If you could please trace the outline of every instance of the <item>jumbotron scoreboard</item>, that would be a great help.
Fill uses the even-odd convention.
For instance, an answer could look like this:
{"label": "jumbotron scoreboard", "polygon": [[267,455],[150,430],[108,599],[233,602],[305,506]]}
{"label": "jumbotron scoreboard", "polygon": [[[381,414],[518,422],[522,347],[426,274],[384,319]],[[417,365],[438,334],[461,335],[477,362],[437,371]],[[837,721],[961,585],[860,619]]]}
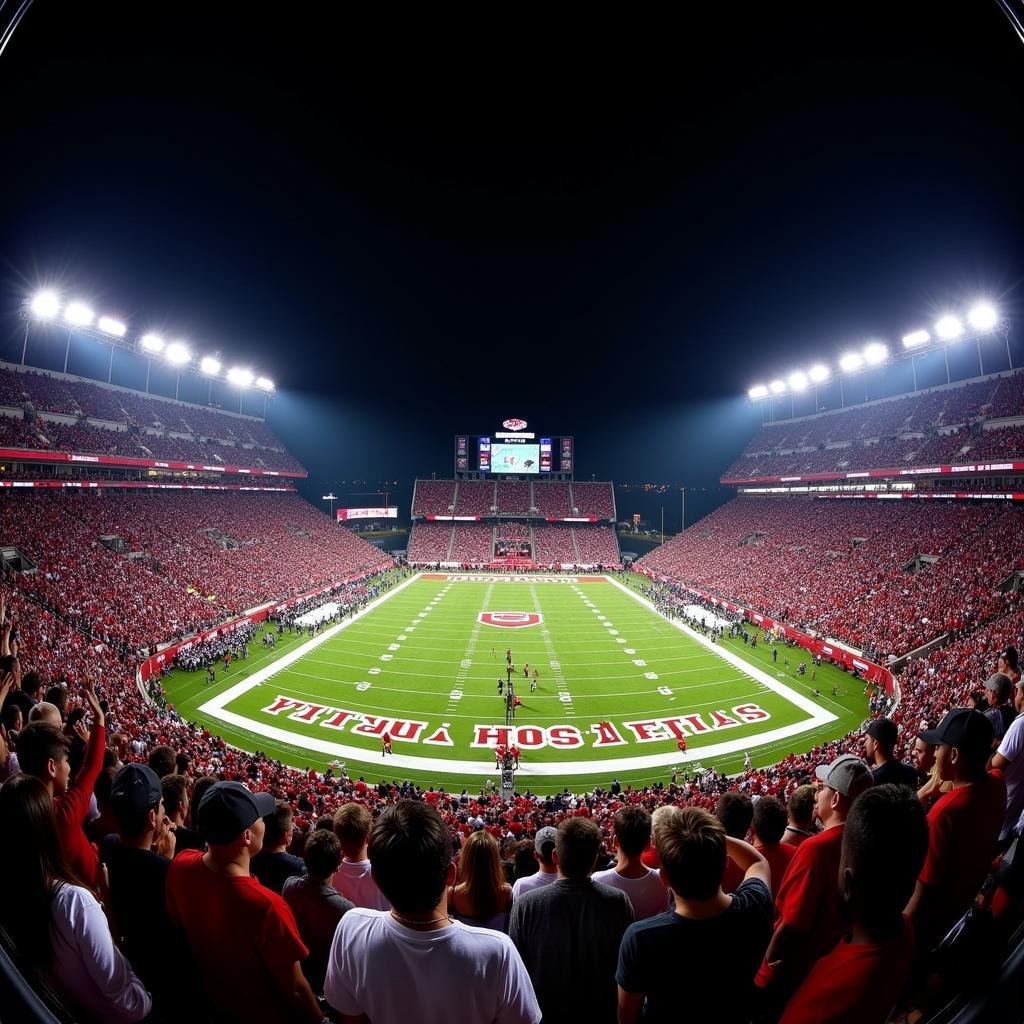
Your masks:
{"label": "jumbotron scoreboard", "polygon": [[455,436],[455,473],[456,477],[479,476],[492,477],[507,476],[572,477],[574,467],[574,439],[570,436],[541,436],[529,429],[529,424],[522,419],[510,418],[502,422],[502,429],[489,434],[460,434]]}

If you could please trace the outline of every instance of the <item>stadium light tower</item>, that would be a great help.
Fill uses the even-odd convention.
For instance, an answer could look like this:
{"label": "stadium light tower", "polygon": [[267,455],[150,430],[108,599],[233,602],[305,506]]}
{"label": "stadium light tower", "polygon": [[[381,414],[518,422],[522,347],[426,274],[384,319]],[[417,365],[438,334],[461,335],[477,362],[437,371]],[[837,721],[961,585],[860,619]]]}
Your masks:
{"label": "stadium light tower", "polygon": [[334,519],[334,503],[337,499],[337,496],[332,491],[322,497],[322,500],[329,502],[330,506],[330,516],[333,521]]}
{"label": "stadium light tower", "polygon": [[54,291],[44,290],[35,294],[30,302],[30,309],[34,317],[43,321],[47,321],[55,319],[59,313],[60,305],[59,297]]}

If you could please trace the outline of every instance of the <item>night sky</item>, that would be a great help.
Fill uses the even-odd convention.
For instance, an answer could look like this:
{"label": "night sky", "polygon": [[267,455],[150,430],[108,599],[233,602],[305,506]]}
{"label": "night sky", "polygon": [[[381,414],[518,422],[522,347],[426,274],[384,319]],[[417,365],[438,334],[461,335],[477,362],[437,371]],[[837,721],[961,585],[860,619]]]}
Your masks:
{"label": "night sky", "polygon": [[[19,302],[42,283],[126,318],[135,333],[156,325],[231,363],[248,363],[279,383],[270,422],[311,472],[307,494],[369,492],[381,481],[451,473],[454,432],[490,432],[507,416],[525,417],[539,433],[576,435],[578,476],[699,486],[694,513],[726,498],[716,481],[752,434],[759,417],[743,397],[750,385],[877,336],[898,346],[900,335],[984,294],[1015,318],[1021,313],[1024,229],[1024,52],[994,0],[845,4],[689,4],[661,17],[621,8],[601,22],[585,7],[561,23],[541,8],[408,15],[395,7],[371,24],[322,5],[174,5],[45,3],[38,0],[0,59],[2,198],[0,202],[0,356],[20,358]],[[952,357],[954,374],[971,376],[970,354]],[[85,345],[74,354],[82,373],[96,360]],[[124,362],[114,381],[133,382],[139,369]],[[53,363],[41,342],[30,359]]]}

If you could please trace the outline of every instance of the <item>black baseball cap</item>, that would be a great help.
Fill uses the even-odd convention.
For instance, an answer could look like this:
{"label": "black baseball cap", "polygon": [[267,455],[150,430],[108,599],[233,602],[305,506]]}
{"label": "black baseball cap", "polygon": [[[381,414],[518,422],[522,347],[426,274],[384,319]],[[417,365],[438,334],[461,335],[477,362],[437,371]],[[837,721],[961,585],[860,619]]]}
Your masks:
{"label": "black baseball cap", "polygon": [[898,739],[898,728],[889,718],[881,717],[871,721],[865,731],[866,735],[870,736],[887,748],[894,747]]}
{"label": "black baseball cap", "polygon": [[160,780],[154,771],[146,765],[131,763],[123,766],[116,774],[112,783],[110,802],[115,815],[126,812],[131,815],[142,814],[158,806],[162,797]]}
{"label": "black baseball cap", "polygon": [[947,745],[962,750],[970,757],[978,757],[990,751],[994,737],[994,730],[991,721],[982,713],[972,708],[952,708],[935,729],[922,732],[920,736],[927,743],[933,745]]}
{"label": "black baseball cap", "polygon": [[197,823],[199,832],[212,845],[228,845],[257,820],[270,814],[275,808],[275,798],[267,792],[252,793],[241,783],[232,781],[227,782],[222,781],[214,784],[204,793],[197,810]]}

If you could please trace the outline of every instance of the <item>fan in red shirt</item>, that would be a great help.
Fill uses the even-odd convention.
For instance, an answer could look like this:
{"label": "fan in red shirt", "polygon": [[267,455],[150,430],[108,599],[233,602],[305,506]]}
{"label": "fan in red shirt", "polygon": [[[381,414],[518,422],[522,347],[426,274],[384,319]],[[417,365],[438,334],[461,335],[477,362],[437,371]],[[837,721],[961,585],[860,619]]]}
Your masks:
{"label": "fan in red shirt", "polygon": [[908,977],[913,958],[914,934],[909,920],[902,912],[924,861],[928,845],[928,828],[922,804],[911,791],[891,784],[870,788],[853,804],[842,835],[839,883],[840,895],[852,924],[850,933],[829,953],[818,960],[787,1005],[780,1024],[885,1024]]}
{"label": "fan in red shirt", "polygon": [[816,776],[822,784],[816,795],[816,812],[823,825],[823,831],[802,843],[796,850],[781,883],[776,899],[777,919],[775,931],[756,980],[759,987],[772,989],[772,999],[786,998],[816,960],[832,949],[844,932],[836,881],[838,876],[843,827],[853,801],[873,783],[866,762],[851,754],[843,754],[828,765],[816,767]]}
{"label": "fan in red shirt", "polygon": [[197,810],[198,829],[209,844],[209,852],[185,851],[173,861],[166,879],[166,908],[170,920],[183,930],[211,1002],[220,1011],[220,1019],[248,1024],[267,1024],[284,1020],[318,1024],[324,1018],[300,967],[308,952],[300,937],[292,911],[282,897],[262,886],[249,872],[250,859],[261,850],[265,828],[264,817],[276,808],[272,794],[250,792],[239,782],[217,782],[205,792]]}
{"label": "fan in red shirt", "polygon": [[975,898],[991,866],[1006,806],[1006,785],[1001,771],[985,771],[994,735],[991,721],[973,708],[954,708],[947,713],[936,729],[920,733],[923,741],[936,746],[935,757],[939,778],[954,787],[937,801],[928,815],[929,845],[926,859],[907,911],[916,930],[919,950],[929,949],[955,924]]}
{"label": "fan in red shirt", "polygon": [[794,855],[796,848],[790,845],[783,845],[781,841],[787,825],[787,807],[776,797],[762,797],[753,806],[753,815],[751,827],[754,837],[754,846],[768,862],[771,870],[771,890],[773,894],[778,892],[783,878]]}

